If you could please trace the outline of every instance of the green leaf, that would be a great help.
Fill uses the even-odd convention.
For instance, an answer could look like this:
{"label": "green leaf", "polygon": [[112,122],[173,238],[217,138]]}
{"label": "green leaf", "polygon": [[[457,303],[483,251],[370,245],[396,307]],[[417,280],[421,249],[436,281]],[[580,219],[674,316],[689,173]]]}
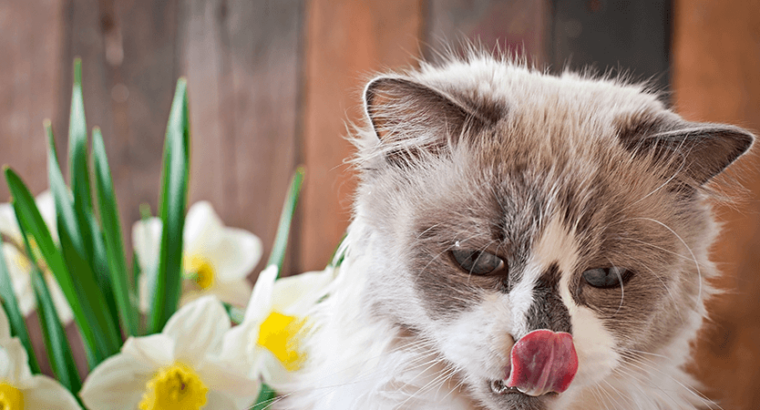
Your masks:
{"label": "green leaf", "polygon": [[118,322],[118,316],[115,298],[112,290],[110,268],[107,258],[103,237],[94,215],[93,208],[87,146],[87,128],[83,101],[82,84],[81,59],[76,58],[74,62],[74,81],[73,85],[69,129],[69,167],[74,209],[81,235],[81,246],[78,250],[80,254],[88,263],[91,271],[95,273],[96,281],[107,302],[108,311],[114,321]]}
{"label": "green leaf", "polygon": [[138,312],[135,305],[130,302],[130,292],[131,288],[122,238],[122,234],[117,203],[113,187],[113,182],[100,129],[96,127],[93,131],[92,151],[94,159],[94,164],[96,188],[98,202],[105,240],[105,249],[111,277],[110,282],[113,287],[113,293],[119,313],[120,322],[127,336],[136,336],[138,329]]}
{"label": "green leaf", "polygon": [[245,312],[246,311],[223,301],[223,305],[226,311],[228,316],[232,322],[236,325],[242,323],[244,319]]}
{"label": "green leaf", "polygon": [[0,241],[0,273],[0,303],[7,315],[10,323],[12,335],[19,338],[28,354],[30,367],[33,374],[40,374],[40,369],[31,342],[23,315],[20,310],[10,277],[2,248],[5,244]]}
{"label": "green leaf", "polygon": [[138,335],[145,335],[145,323],[140,315],[140,302],[139,283],[142,272],[140,266],[138,255],[133,250],[132,257],[132,272],[130,280],[130,301],[132,308],[136,313],[135,318],[137,322],[137,329]]}
{"label": "green leaf", "polygon": [[151,287],[152,305],[149,317],[149,332],[154,333],[160,332],[167,321],[177,309],[181,293],[184,221],[187,196],[189,161],[189,119],[186,80],[182,78],[178,81],[167,127],[164,152],[161,196],[159,214],[163,225],[158,269]]}
{"label": "green leaf", "polygon": [[266,384],[262,384],[260,392],[255,404],[252,408],[252,410],[264,410],[269,409],[274,401],[277,397],[277,393],[269,386]]}
{"label": "green leaf", "polygon": [[[5,167],[5,176],[13,199],[12,203],[21,228],[35,239],[36,244],[57,281],[70,305],[84,342],[91,368],[106,356],[99,356],[95,344],[95,337],[90,326],[89,317],[85,313],[84,305],[85,300],[78,297],[80,293],[67,268],[62,254],[53,240],[48,229],[37,208],[34,199],[26,186],[16,173],[12,169]],[[56,155],[52,151],[49,155]]]}
{"label": "green leaf", "polygon": [[74,63],[74,80],[71,105],[69,128],[69,161],[71,182],[75,205],[85,211],[92,211],[92,199],[91,195],[87,153],[87,128],[83,100],[82,85],[81,58],[75,58]]}
{"label": "green leaf", "polygon": [[93,245],[89,260],[92,269],[95,274],[96,283],[103,294],[107,304],[108,311],[111,315],[113,322],[117,324],[120,322],[118,310],[113,288],[111,281],[111,274],[110,263],[108,260],[104,237],[97,220],[94,214],[90,212],[87,216],[87,226],[82,229],[86,237],[86,230],[89,229],[89,235],[91,235]]}
{"label": "green leaf", "polygon": [[121,338],[116,321],[110,311],[106,295],[100,287],[91,266],[92,259],[87,257],[93,255],[86,249],[84,238],[93,233],[90,219],[80,220],[63,179],[55,154],[55,144],[52,132],[48,132],[49,153],[48,158],[48,165],[50,188],[55,201],[58,230],[66,270],[61,272],[61,276],[68,276],[68,281],[72,281],[76,296],[81,304],[83,316],[77,322],[80,327],[86,326],[92,329],[94,338],[94,346],[98,353],[95,358],[98,362],[119,351],[121,344]]}
{"label": "green leaf", "polygon": [[343,246],[348,233],[344,233],[334,251],[329,260],[328,267],[340,267],[345,259],[345,249]]}
{"label": "green leaf", "polygon": [[304,176],[304,167],[298,166],[291,181],[281,215],[272,251],[268,261],[267,266],[274,264],[278,267],[278,278],[281,273],[289,236],[291,224],[300,195]]}
{"label": "green leaf", "polygon": [[58,381],[71,392],[75,394],[81,389],[81,380],[63,327],[60,321],[54,304],[48,288],[31,247],[25,231],[20,222],[19,223],[27,254],[30,255],[32,283],[37,301],[38,314],[50,365]]}

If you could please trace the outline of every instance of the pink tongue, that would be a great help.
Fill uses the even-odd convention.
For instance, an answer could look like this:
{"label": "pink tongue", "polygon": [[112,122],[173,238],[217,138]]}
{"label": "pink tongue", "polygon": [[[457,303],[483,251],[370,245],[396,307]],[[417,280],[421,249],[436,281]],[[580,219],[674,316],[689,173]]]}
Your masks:
{"label": "pink tongue", "polygon": [[511,353],[511,370],[505,384],[509,387],[516,387],[519,391],[532,396],[538,396],[550,392],[563,393],[570,385],[578,369],[578,361],[571,335],[563,332],[558,333],[548,330],[543,329],[533,331],[520,339],[513,347]]}

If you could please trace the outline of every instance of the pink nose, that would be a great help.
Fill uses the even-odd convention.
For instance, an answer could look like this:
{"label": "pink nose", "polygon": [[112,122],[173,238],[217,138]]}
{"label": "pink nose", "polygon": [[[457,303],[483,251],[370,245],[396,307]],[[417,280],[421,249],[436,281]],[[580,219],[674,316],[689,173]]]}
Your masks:
{"label": "pink nose", "polygon": [[578,360],[571,334],[562,332],[554,332],[550,330],[540,329],[529,333],[520,339],[513,347],[511,351],[511,368],[505,384],[509,387],[514,387],[526,394],[533,396],[539,396],[549,392],[561,393],[567,390],[573,379],[578,369]]}

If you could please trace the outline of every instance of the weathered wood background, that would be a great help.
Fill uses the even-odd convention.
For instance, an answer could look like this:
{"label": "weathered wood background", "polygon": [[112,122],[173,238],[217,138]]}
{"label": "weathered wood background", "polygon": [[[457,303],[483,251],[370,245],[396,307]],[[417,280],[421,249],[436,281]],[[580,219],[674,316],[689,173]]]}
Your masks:
{"label": "weathered wood background", "polygon": [[[690,120],[732,122],[760,132],[760,0],[687,0],[639,2],[632,0],[184,0],[4,0],[0,2],[0,163],[15,167],[36,194],[47,187],[42,120],[52,118],[59,146],[65,146],[71,84],[71,62],[75,56],[83,57],[85,106],[89,125],[102,127],[113,172],[125,232],[139,216],[139,204],[147,203],[156,211],[163,135],[175,82],[181,75],[188,76],[193,137],[190,202],[209,199],[228,225],[247,228],[271,245],[288,181],[297,163],[306,165],[307,179],[290,244],[287,267],[289,274],[323,267],[349,221],[354,178],[344,161],[353,151],[345,138],[347,121],[358,121],[361,85],[373,71],[415,65],[418,58],[437,59],[434,50],[463,38],[478,40],[487,47],[521,49],[538,64],[558,69],[592,64],[598,69],[631,70],[635,78],[650,78],[671,93],[673,106]],[[713,318],[699,343],[694,370],[706,384],[705,392],[731,410],[760,408],[760,285],[760,173],[756,156],[746,161],[740,179],[748,189],[741,204],[719,208],[726,230],[714,252],[725,275],[720,284],[728,291],[711,303]],[[8,201],[7,186],[0,182],[0,200]]]}

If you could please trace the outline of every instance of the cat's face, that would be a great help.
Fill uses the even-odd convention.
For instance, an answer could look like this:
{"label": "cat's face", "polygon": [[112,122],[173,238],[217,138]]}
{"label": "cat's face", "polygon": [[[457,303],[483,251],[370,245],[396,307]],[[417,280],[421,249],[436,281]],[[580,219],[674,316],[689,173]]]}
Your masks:
{"label": "cat's face", "polygon": [[[408,77],[382,77],[367,86],[367,110],[373,129],[362,143],[358,162],[363,169],[356,216],[369,226],[376,238],[367,300],[373,311],[411,330],[433,345],[479,401],[491,409],[536,409],[564,407],[591,390],[620,383],[654,355],[687,355],[688,343],[701,323],[704,298],[710,293],[705,279],[715,272],[706,254],[715,231],[701,186],[749,148],[753,136],[734,127],[686,123],[639,88],[569,76],[559,79],[489,60],[425,69]],[[512,389],[499,393],[495,387],[510,375],[510,353],[515,342],[538,328],[571,334],[579,366],[568,391],[531,396]]]}

